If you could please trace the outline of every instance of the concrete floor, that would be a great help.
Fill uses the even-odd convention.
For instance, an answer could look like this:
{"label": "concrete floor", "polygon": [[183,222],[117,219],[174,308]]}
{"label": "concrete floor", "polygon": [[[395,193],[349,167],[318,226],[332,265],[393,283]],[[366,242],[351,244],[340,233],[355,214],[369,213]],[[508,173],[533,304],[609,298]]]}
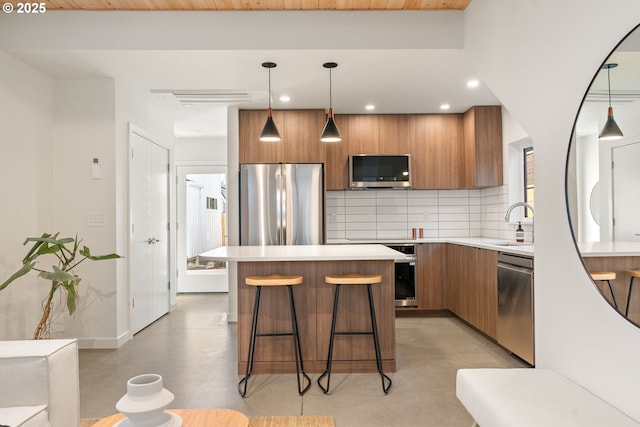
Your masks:
{"label": "concrete floor", "polygon": [[315,383],[319,374],[311,374],[313,385],[303,397],[298,396],[295,375],[255,375],[250,379],[247,397],[241,399],[236,388],[236,325],[227,323],[226,315],[227,295],[178,295],[178,308],[136,335],[133,339],[118,350],[80,350],[80,390],[81,418],[103,417],[115,413],[115,403],[126,391],[126,383],[129,378],[144,373],[156,373],[163,376],[165,388],[175,394],[171,408],[228,408],[240,411],[250,416],[285,415],[333,415],[337,427],[416,426],[471,426],[473,420],[455,397],[455,376],[458,368],[495,367],[523,367],[519,361],[454,317],[434,318],[396,318],[397,373],[389,373],[394,385],[386,396],[382,393],[379,374],[332,374],[331,395],[324,395]]}

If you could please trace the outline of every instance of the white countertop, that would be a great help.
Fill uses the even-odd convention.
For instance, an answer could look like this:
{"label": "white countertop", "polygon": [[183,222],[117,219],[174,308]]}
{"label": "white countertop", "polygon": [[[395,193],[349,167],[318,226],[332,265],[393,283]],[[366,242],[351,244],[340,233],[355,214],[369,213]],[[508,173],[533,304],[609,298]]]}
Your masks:
{"label": "white countertop", "polygon": [[[200,254],[221,261],[303,261],[310,260],[321,261],[344,260],[371,260],[402,259],[404,255],[383,245],[396,244],[447,243],[469,246],[527,256],[534,256],[534,247],[530,242],[520,243],[498,239],[484,238],[424,238],[420,239],[349,240],[331,240],[325,245],[291,246],[230,246],[222,247]],[[578,245],[583,257],[640,256],[640,242],[583,242]]]}
{"label": "white countertop", "polygon": [[380,244],[370,244],[366,245],[356,244],[342,244],[340,245],[306,245],[284,246],[223,246],[198,255],[221,261],[259,262],[266,261],[340,261],[363,260],[389,260],[404,259],[405,255]]}
{"label": "white countertop", "polygon": [[354,244],[371,244],[375,243],[382,244],[409,244],[432,243],[448,243],[474,247],[492,250],[527,256],[534,256],[534,246],[531,242],[520,243],[500,239],[484,238],[419,238],[415,239],[399,239],[369,240],[354,240],[342,239],[330,240],[326,243],[331,245]]}
{"label": "white countertop", "polygon": [[577,245],[583,257],[591,257],[634,256],[640,256],[640,242],[620,241],[614,242],[582,242]]}

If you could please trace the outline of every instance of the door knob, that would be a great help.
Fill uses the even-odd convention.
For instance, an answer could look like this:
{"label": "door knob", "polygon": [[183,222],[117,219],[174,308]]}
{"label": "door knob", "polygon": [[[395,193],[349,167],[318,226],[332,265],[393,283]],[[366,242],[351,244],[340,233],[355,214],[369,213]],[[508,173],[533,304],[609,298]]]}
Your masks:
{"label": "door knob", "polygon": [[152,237],[148,239],[147,238],[146,242],[151,245],[152,244],[154,244],[160,241],[160,240],[155,239],[155,237]]}

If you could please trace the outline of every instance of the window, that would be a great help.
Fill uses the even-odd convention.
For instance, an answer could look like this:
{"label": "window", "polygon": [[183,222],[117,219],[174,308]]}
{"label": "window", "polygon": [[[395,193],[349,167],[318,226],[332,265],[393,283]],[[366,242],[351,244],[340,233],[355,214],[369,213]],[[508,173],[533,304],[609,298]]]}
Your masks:
{"label": "window", "polygon": [[[534,204],[534,151],[533,147],[528,147],[523,149],[523,160],[524,182],[524,201],[532,206],[536,206]],[[529,218],[533,217],[533,213],[529,209],[525,209],[525,217]]]}

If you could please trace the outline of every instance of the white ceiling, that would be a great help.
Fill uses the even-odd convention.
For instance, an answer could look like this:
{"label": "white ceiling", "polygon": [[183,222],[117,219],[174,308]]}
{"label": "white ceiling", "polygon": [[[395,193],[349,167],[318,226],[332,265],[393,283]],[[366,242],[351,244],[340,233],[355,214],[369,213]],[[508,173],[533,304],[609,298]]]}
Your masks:
{"label": "white ceiling", "polygon": [[[55,78],[111,77],[122,86],[146,90],[232,90],[249,92],[252,102],[236,104],[241,108],[267,108],[268,71],[260,66],[263,61],[273,61],[279,65],[271,71],[273,109],[302,109],[327,108],[329,103],[329,73],[321,64],[330,60],[340,64],[332,71],[333,105],[336,113],[366,113],[365,104],[376,105],[375,113],[439,113],[441,103],[448,103],[451,107],[450,112],[462,112],[474,105],[494,105],[499,102],[483,84],[474,89],[466,88],[466,81],[475,76],[465,63],[463,51],[445,50],[424,51],[418,50],[351,50],[329,51],[309,50],[265,51],[105,51],[90,50],[75,51],[29,51],[12,52],[16,57]],[[156,102],[175,109],[178,136],[195,136],[218,135],[226,126],[226,104],[194,105],[187,109],[170,96],[156,95]],[[279,100],[280,95],[287,95],[292,99],[286,104]]]}
{"label": "white ceiling", "polygon": [[[271,74],[274,109],[327,108],[329,103],[329,72],[321,65],[330,60],[339,64],[332,72],[334,109],[336,113],[368,113],[364,108],[369,103],[376,105],[374,113],[440,113],[440,104],[447,103],[452,107],[448,112],[459,113],[474,105],[497,105],[499,100],[482,84],[473,90],[466,87],[467,80],[478,77],[464,59],[464,12],[268,12],[192,13],[150,12],[65,12],[51,11],[34,21],[17,19],[17,15],[0,15],[0,48],[54,78],[81,78],[106,77],[114,79],[119,86],[149,94],[151,90],[229,90],[249,92],[253,100],[238,107],[253,109],[267,107],[268,72],[260,64],[269,60],[278,64]],[[177,136],[213,136],[226,134],[226,105],[196,105],[188,109],[166,96],[154,96],[152,101],[165,108],[170,108],[175,118]],[[278,97],[285,94],[291,97],[290,103],[282,103]]]}

